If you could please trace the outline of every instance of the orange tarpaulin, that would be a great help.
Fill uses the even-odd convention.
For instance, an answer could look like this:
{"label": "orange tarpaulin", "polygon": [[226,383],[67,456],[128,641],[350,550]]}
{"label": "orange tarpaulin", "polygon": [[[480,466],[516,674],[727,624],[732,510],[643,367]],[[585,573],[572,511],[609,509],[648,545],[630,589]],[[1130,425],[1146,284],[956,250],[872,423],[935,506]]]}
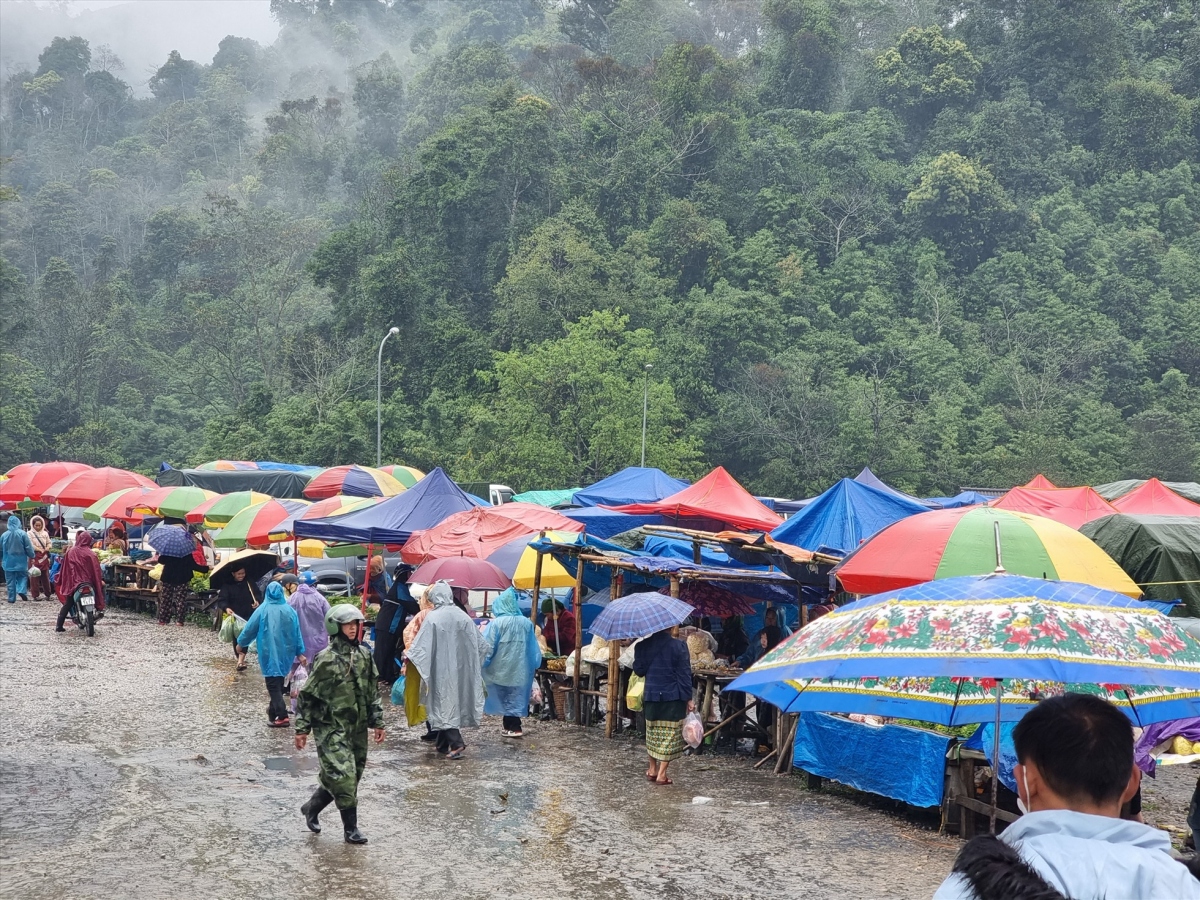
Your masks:
{"label": "orange tarpaulin", "polygon": [[1163,515],[1200,517],[1200,504],[1189,501],[1168,488],[1158,478],[1151,478],[1134,490],[1113,501],[1112,505],[1122,513],[1134,515]]}
{"label": "orange tarpaulin", "polygon": [[432,559],[459,556],[485,558],[504,545],[523,536],[534,535],[543,530],[551,530],[578,533],[584,530],[584,525],[543,507],[528,503],[513,502],[494,507],[488,506],[473,508],[450,516],[434,527],[414,535],[402,548],[402,558],[406,563],[417,565]]}
{"label": "orange tarpaulin", "polygon": [[1045,517],[1078,530],[1084,524],[1092,520],[1119,512],[1114,506],[1104,499],[1090,487],[1043,489],[1015,488],[991,503],[991,507]]}
{"label": "orange tarpaulin", "polygon": [[759,531],[771,531],[784,521],[755,498],[722,467],[717,467],[700,481],[666,498],[655,502],[633,504],[611,508],[623,513],[644,515],[657,514],[673,517],[687,517],[713,519],[737,528]]}

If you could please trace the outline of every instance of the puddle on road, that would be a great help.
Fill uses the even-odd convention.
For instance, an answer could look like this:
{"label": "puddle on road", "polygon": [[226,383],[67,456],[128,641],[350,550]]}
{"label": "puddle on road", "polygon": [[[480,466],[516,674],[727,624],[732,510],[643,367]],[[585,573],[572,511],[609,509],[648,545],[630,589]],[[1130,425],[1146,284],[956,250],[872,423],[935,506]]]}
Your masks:
{"label": "puddle on road", "polygon": [[310,757],[268,757],[263,760],[264,767],[269,771],[284,772],[299,775],[319,771],[319,764],[317,759]]}

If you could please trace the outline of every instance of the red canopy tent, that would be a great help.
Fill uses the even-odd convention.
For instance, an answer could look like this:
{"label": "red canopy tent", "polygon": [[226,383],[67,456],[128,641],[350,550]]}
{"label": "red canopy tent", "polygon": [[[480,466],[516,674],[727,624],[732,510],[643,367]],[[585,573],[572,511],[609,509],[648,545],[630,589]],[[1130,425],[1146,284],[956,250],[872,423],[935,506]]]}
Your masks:
{"label": "red canopy tent", "polygon": [[551,530],[578,533],[584,530],[584,525],[543,507],[523,502],[513,502],[494,507],[488,506],[478,507],[453,514],[434,527],[413,535],[402,548],[402,558],[406,563],[417,565],[433,559],[461,556],[485,558],[504,545],[523,536],[532,536],[544,530]]}
{"label": "red canopy tent", "polygon": [[1046,517],[1077,530],[1086,522],[1120,512],[1090,487],[1086,487],[1041,489],[1015,488],[991,503],[992,507]]}
{"label": "red canopy tent", "polygon": [[1038,474],[1029,482],[1022,487],[1029,490],[1056,490],[1059,488],[1042,474]]}
{"label": "red canopy tent", "polygon": [[1133,515],[1164,515],[1200,517],[1200,505],[1184,498],[1168,488],[1158,478],[1151,478],[1136,489],[1113,501],[1112,505],[1121,513]]}
{"label": "red canopy tent", "polygon": [[717,467],[701,480],[675,494],[655,502],[610,507],[620,512],[639,515],[657,514],[677,518],[689,517],[716,520],[735,528],[756,531],[770,531],[783,523],[782,519],[755,498],[722,467]]}

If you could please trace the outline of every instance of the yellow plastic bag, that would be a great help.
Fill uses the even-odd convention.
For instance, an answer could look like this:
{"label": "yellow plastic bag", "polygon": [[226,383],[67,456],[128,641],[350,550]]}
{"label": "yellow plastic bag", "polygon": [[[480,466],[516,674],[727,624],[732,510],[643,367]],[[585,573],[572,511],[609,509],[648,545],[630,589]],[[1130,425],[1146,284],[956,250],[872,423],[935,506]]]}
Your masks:
{"label": "yellow plastic bag", "polygon": [[626,704],[629,710],[634,711],[641,711],[643,708],[643,699],[644,695],[645,681],[643,677],[634,674],[630,676],[626,697]]}

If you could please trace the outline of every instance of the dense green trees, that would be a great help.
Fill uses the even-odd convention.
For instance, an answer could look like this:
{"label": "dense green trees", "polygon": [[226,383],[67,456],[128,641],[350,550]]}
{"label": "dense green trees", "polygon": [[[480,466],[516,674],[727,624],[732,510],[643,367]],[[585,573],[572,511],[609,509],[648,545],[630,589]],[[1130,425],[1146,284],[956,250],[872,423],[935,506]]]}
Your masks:
{"label": "dense green trees", "polygon": [[0,466],[54,454],[148,469],[210,457],[270,457],[329,464],[371,458],[376,346],[390,325],[402,331],[384,350],[386,456],[529,489],[585,482],[639,459],[643,389],[648,397],[647,462],[687,476],[721,462],[761,493],[804,495],[866,465],[908,490],[946,493],[966,484],[1009,485],[1041,471],[1066,482],[1096,482],[1129,475],[1200,476],[1200,13],[1195,2],[1088,0],[470,0],[271,0],[283,31],[270,48],[230,35],[209,63],[170,54],[137,98],[112,52],[78,37],[55,38],[32,71],[8,75],[0,99],[2,177]]}

